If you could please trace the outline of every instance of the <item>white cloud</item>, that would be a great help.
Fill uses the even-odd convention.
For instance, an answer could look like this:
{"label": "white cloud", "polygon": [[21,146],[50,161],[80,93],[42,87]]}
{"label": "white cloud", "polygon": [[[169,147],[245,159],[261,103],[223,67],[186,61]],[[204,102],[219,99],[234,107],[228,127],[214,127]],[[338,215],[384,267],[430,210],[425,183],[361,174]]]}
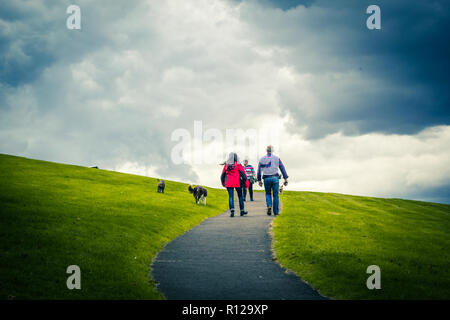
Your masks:
{"label": "white cloud", "polygon": [[[288,171],[290,184],[285,190],[303,190],[323,192],[333,192],[368,196],[413,198],[432,201],[447,201],[443,198],[419,195],[426,190],[436,188],[447,188],[450,180],[450,148],[450,126],[443,126],[431,127],[415,135],[404,135],[372,133],[359,136],[346,136],[341,133],[337,133],[318,140],[307,140],[299,134],[293,134],[282,125],[288,121],[278,118],[278,125],[274,129],[279,130],[280,138],[275,146],[276,152],[282,159]],[[217,163],[204,163],[198,164],[192,163],[192,167],[198,178],[188,182],[220,187],[219,177],[222,169]],[[273,141],[265,141],[258,144],[258,155],[252,154],[249,160],[256,170],[259,157],[264,154],[265,146]],[[211,154],[216,144],[212,143],[202,147],[206,155]],[[193,153],[201,152],[201,149],[192,148]],[[244,152],[236,150],[241,157],[245,156]]]}
{"label": "white cloud", "polygon": [[113,168],[114,172],[115,171],[132,174],[151,177],[157,177],[156,170],[156,168],[151,166],[149,167],[142,166],[138,163],[134,162],[125,162],[118,165]]}
{"label": "white cloud", "polygon": [[[429,128],[415,135],[371,134],[349,137],[339,133],[331,135],[319,140],[305,141],[299,136],[291,136],[283,147],[283,157],[292,179],[292,189],[342,193],[388,197],[407,197],[411,194],[431,188],[447,187],[450,180],[450,169],[448,165],[450,161],[450,125]],[[285,150],[296,150],[296,152],[290,152]]]}

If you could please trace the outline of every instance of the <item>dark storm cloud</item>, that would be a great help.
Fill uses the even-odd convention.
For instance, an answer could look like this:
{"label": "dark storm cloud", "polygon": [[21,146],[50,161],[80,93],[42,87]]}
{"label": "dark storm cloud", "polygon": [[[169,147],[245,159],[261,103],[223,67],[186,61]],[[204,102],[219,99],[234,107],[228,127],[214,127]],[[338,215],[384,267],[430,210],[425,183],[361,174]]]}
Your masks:
{"label": "dark storm cloud", "polygon": [[[44,70],[55,63],[75,63],[82,60],[88,54],[103,47],[114,45],[114,40],[111,36],[112,32],[118,33],[114,28],[114,21],[118,21],[138,7],[140,2],[131,3],[125,2],[117,3],[113,6],[106,8],[102,6],[95,6],[88,1],[79,0],[76,4],[87,10],[82,10],[82,30],[73,31],[66,28],[66,20],[69,15],[66,12],[67,7],[73,3],[70,1],[3,1],[1,5],[0,16],[0,82],[4,85],[15,87],[36,81]],[[136,33],[135,29],[130,31]]]}
{"label": "dark storm cloud", "polygon": [[[130,2],[126,1],[116,2],[110,6],[81,0],[77,2],[81,9],[81,30],[70,30],[66,29],[67,9],[72,1],[18,1],[2,3],[0,11],[0,117],[1,152],[27,156],[40,159],[85,165],[98,165],[102,168],[113,168],[124,162],[133,162],[143,167],[150,166],[158,173],[163,175],[180,173],[184,178],[195,180],[196,176],[188,166],[173,166],[168,160],[171,150],[170,131],[172,126],[154,119],[158,114],[157,110],[152,111],[152,102],[140,97],[143,93],[135,92],[136,102],[121,104],[120,99],[127,91],[118,94],[117,86],[133,81],[140,85],[151,77],[147,72],[138,72],[143,66],[133,69],[133,54],[152,52],[152,30],[145,26],[146,3],[142,1]],[[126,79],[125,73],[133,74]],[[131,84],[129,91],[136,90]]]}
{"label": "dark storm cloud", "polygon": [[450,204],[450,184],[446,184],[446,185],[438,187],[430,188],[424,188],[413,191],[406,195],[400,195],[406,197],[410,199],[415,199],[425,201],[441,203]]}
{"label": "dark storm cloud", "polygon": [[[265,24],[257,23],[262,30],[261,38],[269,43],[290,48],[289,60],[298,72],[312,74],[341,73],[343,77],[327,82],[328,88],[318,88],[315,93],[320,96],[321,106],[302,106],[302,102],[280,93],[280,101],[284,110],[293,115],[297,125],[306,126],[309,137],[317,138],[336,131],[342,131],[347,134],[358,134],[370,132],[403,133],[415,133],[428,126],[450,123],[450,74],[448,30],[450,30],[450,1],[333,1],[317,0],[305,7],[301,1],[289,2],[290,10]],[[381,7],[381,30],[367,30],[366,25],[366,7],[375,3]],[[249,19],[258,22],[264,14],[257,12],[247,12]],[[308,115],[307,108],[318,108],[313,116]],[[361,80],[367,81],[371,85],[359,86]],[[277,7],[278,1],[272,1],[269,7]],[[352,73],[352,79],[346,78],[346,74]],[[324,79],[318,79],[318,85]]]}
{"label": "dark storm cloud", "polygon": [[[447,127],[438,130],[433,142],[419,143],[413,134],[404,142],[396,143],[403,137],[384,135],[348,137],[363,132],[415,132],[430,125],[448,123],[448,46],[445,31],[448,27],[448,6],[438,2],[379,2],[382,10],[382,31],[370,31],[365,28],[367,2],[313,1],[283,2],[222,0],[122,1],[107,2],[76,0],[82,11],[82,30],[67,30],[66,25],[66,8],[72,1],[10,1],[0,8],[0,152],[53,161],[126,171],[210,185],[218,185],[217,165],[174,164],[170,153],[175,144],[170,135],[179,127],[193,133],[193,122],[201,119],[205,128],[213,128],[225,133],[228,128],[263,128],[270,124],[280,123],[280,131],[285,131],[285,113],[292,115],[292,128],[283,144],[293,143],[289,150],[302,150],[310,144],[310,151],[304,153],[311,167],[305,170],[305,161],[299,161],[299,154],[290,152],[290,172],[309,172],[304,188],[317,187],[319,191],[330,187],[334,191],[359,192],[380,195],[395,195],[394,191],[405,189],[404,197],[409,197],[408,176],[420,173],[414,186],[417,198],[426,193],[427,187],[446,186],[448,156],[445,147],[450,135]],[[424,155],[437,160],[422,168]],[[410,165],[397,161],[406,153]],[[336,140],[329,133],[345,132]],[[331,142],[320,148],[321,141],[330,138]],[[368,170],[364,162],[378,170]],[[386,192],[386,181],[390,182],[391,188]],[[394,179],[399,167],[405,168]],[[438,194],[438,188],[426,196]],[[400,152],[389,155],[391,148]]]}
{"label": "dark storm cloud", "polygon": [[[43,28],[47,26],[45,19],[38,19],[41,13],[41,8],[32,6],[28,7],[24,6],[22,2],[5,1],[1,3],[0,18],[0,58],[0,82],[6,85],[15,86],[35,80],[45,67],[51,64],[55,61],[55,57],[48,48],[48,42],[42,35]],[[24,21],[29,21],[31,24],[24,24]]]}

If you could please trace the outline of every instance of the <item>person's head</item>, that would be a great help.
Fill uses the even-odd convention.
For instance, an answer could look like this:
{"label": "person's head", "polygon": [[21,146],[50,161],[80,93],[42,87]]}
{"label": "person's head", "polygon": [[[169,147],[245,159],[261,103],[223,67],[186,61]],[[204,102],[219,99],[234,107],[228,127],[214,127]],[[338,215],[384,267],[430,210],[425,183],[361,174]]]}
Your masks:
{"label": "person's head", "polygon": [[266,149],[266,150],[268,154],[272,154],[273,153],[273,149],[274,149],[272,145],[268,145]]}
{"label": "person's head", "polygon": [[240,162],[239,159],[238,155],[234,152],[231,152],[229,155],[229,156],[226,162],[227,164],[232,165],[236,162],[238,163]]}
{"label": "person's head", "polygon": [[248,164],[248,159],[244,159],[244,165],[247,166]]}

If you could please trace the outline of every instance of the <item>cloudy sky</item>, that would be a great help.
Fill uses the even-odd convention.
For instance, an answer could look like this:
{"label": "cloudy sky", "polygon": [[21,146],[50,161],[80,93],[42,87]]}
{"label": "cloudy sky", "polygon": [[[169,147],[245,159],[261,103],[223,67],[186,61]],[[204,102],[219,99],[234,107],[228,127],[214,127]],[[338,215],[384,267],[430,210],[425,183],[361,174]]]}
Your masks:
{"label": "cloudy sky", "polygon": [[[255,165],[266,143],[272,143],[285,164],[290,176],[289,190],[306,190],[426,200],[450,203],[450,72],[449,57],[450,3],[446,1],[418,1],[248,0],[188,0],[178,1],[134,0],[106,2],[101,1],[14,1],[0,0],[0,153],[127,172],[219,187],[220,167],[215,159],[211,160],[212,150],[220,151],[220,157],[235,149]],[[251,142],[227,144],[228,133],[239,129],[250,130],[267,137]],[[70,30],[66,28],[67,6],[77,4],[81,10],[81,30]],[[381,9],[381,30],[368,30],[366,7],[376,3]],[[184,149],[183,164],[173,160],[181,142]],[[179,132],[193,136],[188,145],[180,136]],[[214,139],[208,139],[206,132],[214,133]]]}

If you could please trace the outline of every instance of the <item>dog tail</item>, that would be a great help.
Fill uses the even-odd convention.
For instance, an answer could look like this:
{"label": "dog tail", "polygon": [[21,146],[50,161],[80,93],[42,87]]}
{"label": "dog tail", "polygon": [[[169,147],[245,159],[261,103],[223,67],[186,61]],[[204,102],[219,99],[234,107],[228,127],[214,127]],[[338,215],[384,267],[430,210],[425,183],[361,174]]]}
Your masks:
{"label": "dog tail", "polygon": [[193,193],[194,192],[194,188],[193,190],[192,185],[189,185],[188,189],[190,193]]}

